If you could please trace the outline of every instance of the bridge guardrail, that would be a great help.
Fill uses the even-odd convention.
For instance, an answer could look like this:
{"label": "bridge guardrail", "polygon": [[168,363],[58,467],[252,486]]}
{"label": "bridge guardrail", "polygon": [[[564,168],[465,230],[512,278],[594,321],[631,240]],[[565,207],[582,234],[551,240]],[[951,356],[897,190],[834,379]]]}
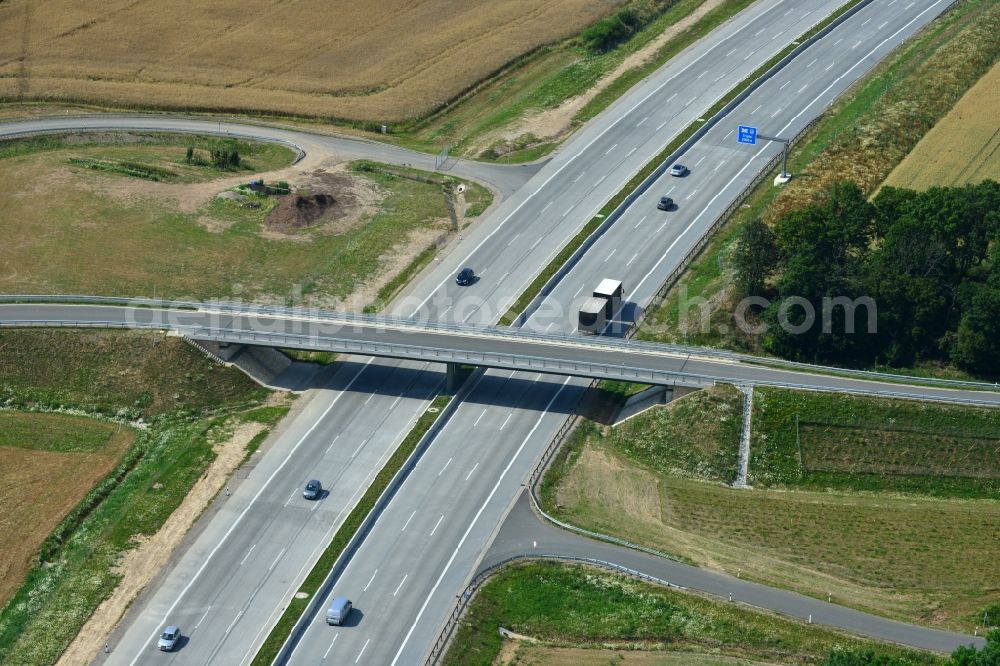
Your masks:
{"label": "bridge guardrail", "polygon": [[[21,294],[17,295],[0,295],[0,303],[83,303],[97,305],[170,308],[212,312],[216,311],[234,315],[284,316],[329,323],[377,328],[383,326],[419,332],[429,331],[505,339],[532,339],[554,344],[636,353],[689,355],[693,358],[724,359],[742,363],[819,373],[870,381],[886,381],[903,384],[960,388],[993,392],[1000,391],[1000,386],[984,382],[918,377],[890,373],[839,368],[750,355],[708,348],[633,340],[543,333],[530,330],[443,322],[420,321],[407,318],[326,311],[291,307],[221,302],[173,301],[160,299],[95,296]],[[654,297],[662,299],[683,271],[674,270]],[[703,244],[688,252],[692,258],[702,249]],[[653,300],[637,321],[642,321],[646,313],[654,307]],[[724,213],[715,224],[726,218]]]}

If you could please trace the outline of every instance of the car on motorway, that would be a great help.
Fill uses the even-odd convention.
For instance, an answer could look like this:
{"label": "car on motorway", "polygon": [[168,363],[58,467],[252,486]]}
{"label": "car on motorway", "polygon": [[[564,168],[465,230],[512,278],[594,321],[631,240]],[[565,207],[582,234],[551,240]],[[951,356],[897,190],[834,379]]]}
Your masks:
{"label": "car on motorway", "polygon": [[158,641],[158,648],[162,651],[170,651],[174,650],[180,640],[181,634],[180,628],[174,625],[170,625],[165,628]]}
{"label": "car on motorway", "polygon": [[332,601],[326,615],[326,620],[328,625],[342,625],[350,614],[352,609],[352,602],[345,597],[335,597]]}
{"label": "car on motorway", "polygon": [[673,199],[667,196],[662,196],[657,204],[657,208],[661,210],[669,210],[674,204]]}
{"label": "car on motorway", "polygon": [[320,480],[309,480],[307,483],[303,491],[303,497],[308,500],[314,500],[319,498],[322,492],[322,486]]}
{"label": "car on motorway", "polygon": [[671,166],[669,171],[670,175],[677,177],[682,177],[689,173],[689,169],[683,164],[678,163]]}
{"label": "car on motorway", "polygon": [[461,286],[467,286],[472,284],[475,280],[475,274],[472,268],[466,267],[460,271],[456,277],[456,283]]}

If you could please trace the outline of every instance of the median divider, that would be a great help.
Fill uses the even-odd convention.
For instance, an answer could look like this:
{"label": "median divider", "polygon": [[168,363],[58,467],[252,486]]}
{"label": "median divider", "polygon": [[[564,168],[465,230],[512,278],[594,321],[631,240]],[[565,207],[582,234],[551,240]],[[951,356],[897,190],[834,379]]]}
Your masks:
{"label": "median divider", "polygon": [[[453,399],[441,395],[432,402],[432,407],[440,408],[440,412],[425,412],[391,457],[333,537],[330,545],[307,576],[298,590],[310,593],[309,600],[289,599],[287,607],[258,651],[252,663],[257,666],[291,663],[291,656],[312,620],[322,611],[324,601],[379,517],[435,437],[448,421],[483,371],[479,370],[471,375]],[[421,433],[421,422],[426,416],[429,423],[424,423],[425,428]],[[310,583],[321,576],[321,581]]]}

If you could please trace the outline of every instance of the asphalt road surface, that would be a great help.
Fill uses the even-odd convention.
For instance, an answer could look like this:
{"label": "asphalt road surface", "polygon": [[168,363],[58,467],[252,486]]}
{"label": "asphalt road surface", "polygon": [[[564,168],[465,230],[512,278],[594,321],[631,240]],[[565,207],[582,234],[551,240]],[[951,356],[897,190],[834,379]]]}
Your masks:
{"label": "asphalt road surface", "polygon": [[[322,663],[328,659],[361,663],[419,664],[425,657],[457,595],[474,571],[490,535],[548,442],[563,422],[566,407],[576,403],[585,385],[573,379],[539,393],[540,382],[531,375],[487,372],[472,399],[459,407],[367,538],[364,550],[341,576],[332,594],[352,597],[361,609],[376,608],[355,626],[339,629],[326,627],[321,616],[313,621],[293,654],[292,663]],[[686,243],[692,243],[710,225],[713,211],[722,211],[755,175],[754,168],[777,147],[756,147],[751,154],[731,153],[725,133],[744,118],[767,120],[760,131],[780,135],[817,113],[899,43],[946,8],[946,2],[874,2],[797,59],[804,71],[793,84],[786,75],[773,78],[731,115],[730,128],[720,127],[721,135],[711,134],[684,158],[693,172],[676,184],[680,209],[661,213],[654,208],[659,192],[620,220],[559,285],[550,298],[564,307],[581,290],[607,276],[623,279],[631,301],[641,307],[678,260]],[[781,30],[779,16],[800,10],[789,3],[778,6],[774,15],[753,27],[757,40]],[[396,526],[410,517],[454,526],[446,532],[402,531]],[[547,321],[541,309],[527,324],[534,329],[570,332],[568,320]],[[465,482],[465,471],[480,463],[479,474],[488,460],[490,475],[482,474],[479,483]],[[739,42],[725,44],[730,58],[743,58]],[[511,406],[506,382],[516,382],[518,403]],[[688,76],[712,79],[696,66],[688,67]],[[642,132],[641,117],[632,117],[632,132]],[[478,287],[486,290],[493,277],[488,273]],[[701,159],[702,146],[718,160]],[[406,584],[399,593],[396,588],[405,575]],[[576,176],[587,177],[582,164]],[[395,553],[406,553],[401,563]]]}
{"label": "asphalt road surface", "polygon": [[985,645],[985,639],[900,622],[862,612],[833,603],[766,586],[609,543],[590,539],[552,526],[542,521],[532,510],[527,489],[520,495],[483,561],[481,570],[515,557],[550,557],[594,560],[611,563],[680,587],[707,593],[721,599],[747,605],[755,608],[772,610],[798,620],[825,625],[880,640],[948,654],[961,645]]}
{"label": "asphalt road surface", "polygon": [[[184,133],[273,141],[300,148],[309,158],[315,164],[328,156],[340,161],[366,159],[397,165],[405,165],[428,171],[435,171],[435,156],[376,141],[311,132],[301,128],[251,123],[245,121],[148,114],[90,114],[84,115],[44,117],[0,122],[0,139],[46,134],[110,131],[140,131]],[[492,187],[503,196],[510,196],[541,168],[541,164],[517,165],[503,165],[450,158],[441,170],[448,174],[480,181]]]}
{"label": "asphalt road surface", "polygon": [[[532,369],[544,373],[546,383],[559,383],[555,375],[570,375],[663,383],[700,386],[720,381],[762,385],[793,386],[803,388],[1000,406],[1000,393],[993,385],[922,380],[907,385],[901,376],[897,383],[888,383],[875,374],[868,379],[862,371],[846,376],[767,366],[724,356],[700,355],[695,347],[682,352],[671,347],[623,342],[605,346],[591,345],[592,339],[541,335],[500,337],[483,332],[426,328],[330,324],[306,318],[180,310],[91,305],[37,304],[0,304],[0,322],[36,321],[45,324],[55,321],[70,325],[74,322],[173,327],[196,338],[198,327],[211,325],[233,331],[234,341],[247,336],[259,341],[273,339],[272,346],[295,347],[300,337],[317,347],[326,336],[345,341],[348,351],[358,344],[371,353],[398,356],[416,355],[416,360],[476,363],[478,358],[491,367],[512,370]],[[368,390],[395,395],[399,388],[374,382]]]}

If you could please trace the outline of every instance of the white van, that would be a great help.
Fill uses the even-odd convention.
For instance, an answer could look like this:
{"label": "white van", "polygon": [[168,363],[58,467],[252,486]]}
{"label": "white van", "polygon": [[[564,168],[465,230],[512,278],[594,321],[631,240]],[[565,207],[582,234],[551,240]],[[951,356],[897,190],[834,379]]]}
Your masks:
{"label": "white van", "polygon": [[330,607],[327,612],[326,619],[328,625],[342,625],[351,612],[352,608],[352,602],[348,599],[344,597],[337,597],[333,599]]}

